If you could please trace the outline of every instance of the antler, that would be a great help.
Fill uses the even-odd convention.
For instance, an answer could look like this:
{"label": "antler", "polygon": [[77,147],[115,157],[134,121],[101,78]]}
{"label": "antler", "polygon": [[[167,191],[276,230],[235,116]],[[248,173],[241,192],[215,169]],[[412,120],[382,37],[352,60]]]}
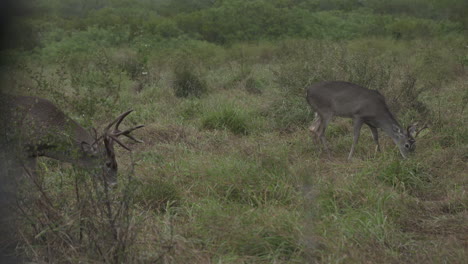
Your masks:
{"label": "antler", "polygon": [[[121,123],[126,116],[134,110],[129,110],[119,116],[105,128],[104,132],[104,136],[110,138],[124,148],[130,151],[130,149],[121,142],[118,138],[121,134],[139,143],[143,143],[143,141],[135,138],[129,134],[131,132],[142,127],[144,127],[144,125],[140,125],[121,131],[118,128]],[[114,124],[115,124],[115,129],[111,132],[109,131]]]}
{"label": "antler", "polygon": [[115,124],[117,124],[116,125],[115,129],[118,130],[118,127],[122,121],[127,115],[133,111],[134,110],[130,110],[126,112],[125,112],[119,116],[105,128],[104,132],[107,133],[111,127]]}
{"label": "antler", "polygon": [[407,128],[407,134],[412,137],[415,138],[419,135],[420,132],[428,127],[427,125],[428,121],[425,121],[424,125],[419,129],[418,130],[419,125],[418,124],[420,123],[416,122],[414,123]]}
{"label": "antler", "polygon": [[117,136],[123,135],[139,143],[144,143],[143,141],[135,138],[129,134],[131,132],[142,127],[144,127],[144,125],[139,125],[137,126],[129,129],[123,130],[125,131],[120,131],[114,134],[114,136],[119,137]]}
{"label": "antler", "polygon": [[421,131],[429,127],[427,125],[427,120],[422,127],[422,128],[416,131],[415,133],[415,137],[417,137]]}

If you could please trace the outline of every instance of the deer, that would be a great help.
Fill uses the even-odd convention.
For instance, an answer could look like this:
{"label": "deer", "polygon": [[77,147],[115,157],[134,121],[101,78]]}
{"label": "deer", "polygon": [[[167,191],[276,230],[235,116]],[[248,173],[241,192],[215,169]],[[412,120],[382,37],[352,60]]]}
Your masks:
{"label": "deer", "polygon": [[416,143],[415,139],[420,132],[428,126],[424,125],[421,129],[417,130],[417,123],[413,123],[404,130],[389,109],[386,103],[384,96],[377,91],[366,88],[349,82],[339,81],[326,81],[313,84],[307,87],[307,92],[306,99],[311,108],[315,111],[315,117],[309,129],[318,142],[321,142],[330,157],[330,153],[327,141],[325,138],[325,133],[327,126],[334,116],[349,118],[353,119],[353,128],[354,134],[352,146],[347,159],[351,160],[354,150],[359,138],[361,127],[365,124],[370,128],[376,147],[376,152],[380,150],[378,128],[382,129],[393,141],[398,146],[401,156],[406,159],[416,148]]}
{"label": "deer", "polygon": [[24,172],[34,176],[36,167],[37,158],[42,156],[73,164],[86,169],[102,170],[106,182],[110,187],[117,183],[118,164],[115,157],[114,142],[125,149],[131,151],[118,137],[124,136],[138,143],[144,142],[134,137],[129,133],[144,126],[140,125],[121,131],[119,126],[127,115],[134,110],[126,111],[106,126],[102,135],[98,136],[96,129],[87,130],[69,117],[49,100],[31,96],[17,96],[0,94],[0,101],[8,112],[9,116],[6,123],[10,132],[8,137],[15,142],[19,148],[20,157]]}

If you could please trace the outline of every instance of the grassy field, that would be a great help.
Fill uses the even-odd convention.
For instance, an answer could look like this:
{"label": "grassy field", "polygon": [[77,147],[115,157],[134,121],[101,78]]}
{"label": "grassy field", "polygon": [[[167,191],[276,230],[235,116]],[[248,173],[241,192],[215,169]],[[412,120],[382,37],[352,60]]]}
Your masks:
{"label": "grassy field", "polygon": [[[42,157],[39,163],[39,181],[20,190],[19,200],[14,206],[17,212],[16,251],[35,263],[464,263],[468,257],[468,125],[468,42],[463,1],[387,1],[269,1],[185,1],[136,1],[38,0],[13,27],[18,45],[1,50],[1,85],[9,93],[43,97],[52,101],[69,116],[87,128],[95,127],[100,131],[121,112],[134,109],[121,126],[146,125],[133,133],[145,143],[126,141],[132,152],[116,146],[119,174],[119,185],[110,191],[104,188],[100,180],[79,168]],[[381,133],[382,152],[376,153],[370,130],[364,127],[352,160],[347,160],[352,141],[352,120],[335,118],[325,131],[332,153],[330,159],[307,130],[315,114],[305,100],[306,85],[325,80],[349,81],[381,92],[403,128],[416,121],[429,127],[418,136],[416,152],[408,159],[402,159],[397,148],[388,136]]]}
{"label": "grassy field", "polygon": [[[106,236],[106,221],[89,212],[73,190],[78,188],[83,195],[91,189],[89,206],[100,206],[102,191],[69,166],[45,159],[40,164],[43,177],[42,187],[50,197],[52,205],[33,210],[32,221],[49,223],[34,231],[24,225],[20,250],[33,260],[58,263],[96,262],[175,263],[463,263],[467,258],[467,129],[467,81],[466,66],[460,59],[467,54],[461,40],[429,41],[397,41],[381,37],[341,42],[296,39],[275,43],[240,44],[227,48],[194,42],[186,43],[188,51],[200,49],[207,54],[187,52],[148,61],[145,75],[134,77],[117,67],[131,66],[132,49],[98,50],[77,65],[50,64],[42,67],[31,62],[13,70],[8,80],[17,88],[16,93],[33,94],[51,99],[73,118],[85,125],[102,124],[129,108],[136,111],[128,117],[127,125],[145,123],[145,127],[135,133],[145,144],[130,144],[133,153],[118,148],[120,187],[108,195],[117,209],[124,200],[127,205],[125,212],[115,212],[120,238]],[[353,160],[346,159],[352,141],[351,120],[335,118],[326,132],[333,152],[330,160],[314,142],[307,129],[313,115],[305,100],[305,85],[319,80],[349,80],[381,91],[401,123],[406,125],[413,121],[427,122],[430,126],[417,140],[417,154],[404,161],[388,136],[382,136],[383,152],[375,153],[370,131],[365,127]],[[93,226],[95,234],[78,238],[78,230]],[[43,210],[56,212],[55,218],[43,218]],[[95,225],[81,223],[83,216]],[[78,70],[74,72],[65,70],[73,66]],[[133,87],[139,82],[141,86],[137,92]],[[176,96],[179,88],[186,92]]]}

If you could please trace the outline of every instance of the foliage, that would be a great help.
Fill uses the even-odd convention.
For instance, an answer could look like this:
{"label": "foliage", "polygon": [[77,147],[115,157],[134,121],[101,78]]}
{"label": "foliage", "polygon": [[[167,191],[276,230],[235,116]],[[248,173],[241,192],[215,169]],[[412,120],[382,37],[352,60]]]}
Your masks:
{"label": "foliage", "polygon": [[[88,171],[78,170],[73,173],[62,175],[51,175],[46,179],[36,177],[30,174],[20,182],[17,199],[16,208],[18,218],[31,228],[21,230],[23,238],[29,242],[29,247],[34,247],[35,256],[31,255],[32,258],[41,259],[54,259],[54,262],[61,263],[73,262],[86,256],[88,260],[116,263],[131,261],[136,257],[127,252],[135,242],[136,234],[133,230],[136,224],[136,220],[133,215],[133,199],[134,191],[131,177],[123,179],[125,187],[115,192],[111,192],[105,181],[104,172],[97,171],[90,175]],[[51,192],[50,189],[60,188],[59,192]],[[23,251],[28,252],[31,248],[24,248]]]}
{"label": "foliage", "polygon": [[[224,1],[190,1],[174,0],[155,2],[143,0],[136,3],[120,0],[102,0],[98,1],[70,0],[64,2],[48,0],[40,0],[35,8],[59,14],[46,23],[39,19],[16,24],[22,28],[22,37],[37,31],[37,35],[47,34],[54,28],[58,30],[62,29],[88,32],[92,34],[102,34],[95,29],[108,32],[106,38],[114,44],[132,42],[149,35],[161,39],[178,38],[182,36],[188,36],[193,39],[199,39],[218,44],[267,39],[282,39],[290,37],[306,37],[330,39],[350,39],[363,36],[378,36],[382,35],[406,38],[440,36],[448,32],[459,33],[466,30],[466,19],[462,11],[468,8],[462,0],[448,0],[430,4],[423,0],[407,2],[403,1],[344,1],[340,0],[332,1],[311,0],[301,1],[265,1],[261,0],[249,1],[244,0]],[[39,41],[27,42],[20,40],[27,49],[37,46]],[[418,14],[419,17],[408,16]],[[440,20],[432,20],[435,16]],[[446,12],[437,12],[438,9]]]}
{"label": "foliage", "polygon": [[177,65],[174,71],[175,79],[173,85],[175,96],[180,97],[188,97],[192,96],[195,97],[199,97],[203,95],[207,90],[207,86],[204,80],[201,79],[194,71],[191,67],[192,66],[184,62],[178,65]]}

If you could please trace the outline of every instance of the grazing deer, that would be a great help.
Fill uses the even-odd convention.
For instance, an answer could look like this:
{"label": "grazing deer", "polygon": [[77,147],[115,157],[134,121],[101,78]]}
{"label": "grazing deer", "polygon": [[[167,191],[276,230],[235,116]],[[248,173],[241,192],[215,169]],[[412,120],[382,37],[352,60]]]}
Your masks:
{"label": "grazing deer", "polygon": [[384,97],[377,91],[368,89],[358,85],[347,82],[337,81],[330,81],[313,84],[307,90],[307,100],[309,104],[315,111],[315,118],[309,129],[323,144],[326,151],[330,154],[325,137],[325,132],[326,128],[333,116],[353,118],[354,128],[354,140],[348,158],[351,159],[355,146],[358,141],[362,124],[368,125],[371,130],[376,146],[377,151],[380,151],[377,128],[381,128],[386,134],[390,136],[399,149],[402,156],[406,159],[410,152],[414,152],[416,145],[414,139],[425,126],[417,132],[415,123],[411,125],[404,131],[387,107]]}
{"label": "grazing deer", "polygon": [[94,128],[94,135],[67,116],[52,103],[47,100],[36,97],[1,95],[0,101],[10,114],[7,124],[10,137],[19,144],[23,166],[28,173],[34,175],[37,157],[43,156],[70,163],[89,169],[102,169],[107,183],[113,186],[117,181],[117,163],[114,150],[114,142],[129,150],[117,137],[123,135],[137,142],[143,142],[131,136],[129,133],[144,126],[142,125],[120,131],[119,126],[123,120],[132,110],[123,113],[106,127],[103,134],[98,137]]}

